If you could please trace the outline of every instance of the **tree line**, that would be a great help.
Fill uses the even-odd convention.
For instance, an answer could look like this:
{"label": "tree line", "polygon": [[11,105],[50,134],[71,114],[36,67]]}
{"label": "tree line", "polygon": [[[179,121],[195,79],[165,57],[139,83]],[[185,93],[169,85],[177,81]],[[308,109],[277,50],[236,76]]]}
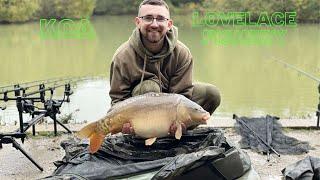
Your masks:
{"label": "tree line", "polygon": [[[106,14],[113,15],[136,14],[141,0],[0,0],[0,22],[5,23],[9,23],[24,22],[33,20],[37,20],[41,18],[75,18],[75,19],[87,17],[94,15],[102,15]],[[314,22],[319,23],[320,19],[320,0],[271,0],[267,1],[263,0],[166,0],[170,8],[171,14],[188,14],[195,10],[202,12],[209,11],[227,12],[231,11],[244,12],[250,12],[257,15],[262,12],[267,12],[269,13],[295,11],[297,14],[297,18],[298,22]]]}

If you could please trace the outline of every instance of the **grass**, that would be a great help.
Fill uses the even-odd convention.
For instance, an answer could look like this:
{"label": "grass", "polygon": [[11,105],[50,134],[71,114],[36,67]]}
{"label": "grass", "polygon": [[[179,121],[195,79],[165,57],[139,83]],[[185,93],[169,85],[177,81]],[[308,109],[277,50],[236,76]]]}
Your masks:
{"label": "grass", "polygon": [[28,137],[28,138],[35,139],[40,139],[45,137],[47,138],[51,138],[59,136],[66,134],[68,133],[64,131],[57,131],[57,136],[55,136],[54,131],[38,131],[34,137],[32,134],[32,132],[28,132],[26,133]]}

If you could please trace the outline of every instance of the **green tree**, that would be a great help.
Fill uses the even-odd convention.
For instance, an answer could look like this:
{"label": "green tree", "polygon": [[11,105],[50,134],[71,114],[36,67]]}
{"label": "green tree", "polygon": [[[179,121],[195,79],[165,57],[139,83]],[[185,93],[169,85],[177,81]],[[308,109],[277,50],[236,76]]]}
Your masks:
{"label": "green tree", "polygon": [[139,0],[97,0],[96,6],[94,11],[96,15],[97,14],[113,14],[117,15],[124,14],[133,14],[137,13],[138,9],[138,7],[141,1]]}
{"label": "green tree", "polygon": [[30,20],[34,18],[34,14],[39,10],[39,0],[0,0],[0,22],[24,22]]}
{"label": "green tree", "polygon": [[295,3],[296,13],[297,11],[297,17],[299,21],[319,22],[320,20],[320,1],[318,0],[296,0]]}
{"label": "green tree", "polygon": [[82,18],[89,17],[93,14],[93,11],[96,5],[96,1],[94,0],[42,0],[41,3],[41,10],[39,14],[40,18],[74,18],[78,19]]}

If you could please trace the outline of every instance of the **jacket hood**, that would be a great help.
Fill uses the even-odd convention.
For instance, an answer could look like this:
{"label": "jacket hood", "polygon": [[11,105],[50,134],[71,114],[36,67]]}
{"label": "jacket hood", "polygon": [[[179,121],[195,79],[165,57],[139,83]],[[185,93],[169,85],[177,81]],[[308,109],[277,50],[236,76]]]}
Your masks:
{"label": "jacket hood", "polygon": [[138,28],[135,28],[130,38],[129,37],[129,42],[130,46],[132,46],[137,53],[137,54],[143,58],[147,55],[147,59],[152,62],[160,61],[160,60],[165,58],[166,57],[172,52],[175,47],[177,43],[178,37],[178,28],[174,26],[166,33],[165,40],[165,48],[162,49],[160,53],[154,54],[147,50],[143,44],[141,38],[140,32]]}

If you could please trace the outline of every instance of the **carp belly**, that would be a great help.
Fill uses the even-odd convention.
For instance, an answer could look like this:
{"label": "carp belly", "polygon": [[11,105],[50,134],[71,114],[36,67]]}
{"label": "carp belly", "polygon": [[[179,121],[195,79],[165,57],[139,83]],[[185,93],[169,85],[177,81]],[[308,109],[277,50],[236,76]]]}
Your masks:
{"label": "carp belly", "polygon": [[131,120],[131,124],[133,128],[136,135],[141,137],[143,138],[164,137],[169,135],[169,129],[172,124],[176,120],[167,113],[168,112],[148,112],[150,113],[145,113],[140,115],[136,115],[136,118],[135,118]]}

